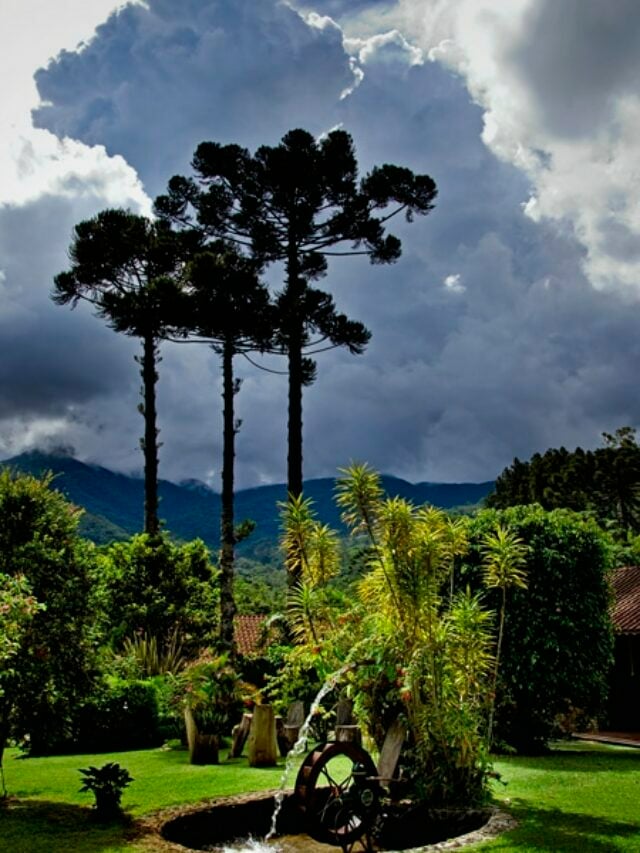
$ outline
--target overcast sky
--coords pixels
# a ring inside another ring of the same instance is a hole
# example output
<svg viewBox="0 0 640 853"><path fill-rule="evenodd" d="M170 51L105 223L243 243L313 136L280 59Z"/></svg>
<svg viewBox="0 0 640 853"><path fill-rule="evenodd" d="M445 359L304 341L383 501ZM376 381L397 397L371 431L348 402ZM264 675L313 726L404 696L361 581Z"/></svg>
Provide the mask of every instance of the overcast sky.
<svg viewBox="0 0 640 853"><path fill-rule="evenodd" d="M108 206L120 206L146 213L173 173L187 173L195 146L204 139L245 145L276 144L290 128L303 127L318 135L340 125L353 136L363 174L377 163L392 162L432 176L440 189L436 208L429 216L389 227L403 240L403 256L394 266L371 266L364 258L334 258L322 286L333 293L339 308L372 329L372 343L360 358L337 351L320 356L317 382L304 392L305 476L325 476L355 458L412 481L475 481L493 478L510 462L551 446L598 446L601 432L640 423L638 368L640 361L640 4L635 0L308 0L155 0L123 6L110 0L1 0L0 10L0 457L35 447L71 446L78 458L128 472L140 471L137 342L115 334L87 310L56 307L49 299L53 276L67 267L72 226ZM221 431L219 364L211 350L164 345L160 372L161 476L174 480L195 477L218 487ZM238 483L243 486L285 481L286 379L237 364L245 380L237 402L243 424L238 440Z"/></svg>

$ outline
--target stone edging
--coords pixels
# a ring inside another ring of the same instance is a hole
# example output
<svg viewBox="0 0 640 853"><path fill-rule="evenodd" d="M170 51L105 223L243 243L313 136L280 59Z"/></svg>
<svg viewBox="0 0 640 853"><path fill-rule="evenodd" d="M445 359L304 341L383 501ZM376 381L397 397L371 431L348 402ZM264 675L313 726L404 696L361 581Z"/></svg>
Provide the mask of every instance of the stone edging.
<svg viewBox="0 0 640 853"><path fill-rule="evenodd" d="M164 839L161 834L161 828L165 823L173 818L210 808L221 803L241 803L255 798L256 792L217 798L186 806L171 807L135 821L140 831L140 835L153 843L153 850L179 853L188 850L185 846ZM447 840L428 845L406 849L401 853L437 853L444 851L457 850L475 844L491 840L517 827L518 821L505 811L494 808L488 822L482 827L460 836ZM274 796L278 790L267 790L259 792L261 796ZM399 853L399 851L387 851L387 853Z"/></svg>
<svg viewBox="0 0 640 853"><path fill-rule="evenodd" d="M474 844L494 839L502 834L515 828L519 824L511 815L496 808L486 824L481 828L452 839L402 851L402 853L434 853L438 851L446 851L459 849ZM396 853L396 851L388 851L388 853Z"/></svg>

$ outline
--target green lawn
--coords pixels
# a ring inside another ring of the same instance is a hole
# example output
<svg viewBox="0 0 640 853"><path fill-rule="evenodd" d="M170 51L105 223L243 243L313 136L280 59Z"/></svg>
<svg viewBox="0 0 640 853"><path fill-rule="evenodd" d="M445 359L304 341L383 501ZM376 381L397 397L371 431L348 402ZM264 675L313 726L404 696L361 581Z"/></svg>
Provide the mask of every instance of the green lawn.
<svg viewBox="0 0 640 853"><path fill-rule="evenodd" d="M283 768L249 769L243 759L211 767L191 767L185 751L154 750L94 756L69 756L24 760L16 750L9 750L5 758L6 783L13 798L5 809L0 809L0 851L15 853L140 853L154 849L153 839L135 836L135 827L99 827L91 821L91 794L79 794L80 778L77 768L117 761L129 770L136 781L124 792L123 804L135 818L156 810L218 796L278 786ZM494 841L477 846L473 850L527 853L534 851L596 853L640 850L640 751L579 743L556 750L549 756L537 758L502 758L495 763L507 786L496 784L496 797L521 822L518 828Z"/></svg>
<svg viewBox="0 0 640 853"><path fill-rule="evenodd" d="M552 755L536 758L517 757L497 761L496 766L507 786L496 786L496 796L521 823L517 829L490 843L479 846L473 850L527 853L534 851L596 853L614 853L618 851L640 851L640 750L581 743L562 744Z"/></svg>
<svg viewBox="0 0 640 853"><path fill-rule="evenodd" d="M129 770L135 781L124 791L122 804L134 818L156 810L219 796L279 787L284 767L261 769L248 768L245 759L232 760L217 766L191 766L185 750L147 750L113 754L61 756L23 759L18 750L10 749L5 754L4 767L7 788L12 799L4 811L0 806L0 851L8 853L119 853L150 849L148 843L129 840L136 827L101 827L92 821L91 808L93 795L80 793L81 777L77 769L92 765L99 766L114 760Z"/></svg>

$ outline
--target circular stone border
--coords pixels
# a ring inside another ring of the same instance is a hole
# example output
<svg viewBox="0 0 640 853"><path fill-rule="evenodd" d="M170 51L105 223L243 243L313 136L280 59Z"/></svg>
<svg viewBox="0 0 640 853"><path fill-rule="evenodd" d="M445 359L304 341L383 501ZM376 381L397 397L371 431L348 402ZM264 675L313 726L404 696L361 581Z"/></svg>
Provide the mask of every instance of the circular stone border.
<svg viewBox="0 0 640 853"><path fill-rule="evenodd" d="M382 853L429 853L437 851L444 851L458 849L478 843L494 839L504 833L517 827L518 821L506 812L494 807L490 817L486 824L478 829L451 839L423 846L407 849L403 851L382 851Z"/></svg>
<svg viewBox="0 0 640 853"><path fill-rule="evenodd" d="M198 803L167 808L136 820L132 832L136 839L151 850L160 853L183 853L193 849L163 838L162 831L164 825L170 821L222 805L240 804L253 801L257 797L274 796L280 793L279 789L268 790L205 800ZM440 851L456 850L475 844L494 839L518 826L518 822L513 816L497 807L493 807L489 819L486 824L478 829L444 841L412 848L406 848L402 851L383 851L380 853L436 853Z"/></svg>

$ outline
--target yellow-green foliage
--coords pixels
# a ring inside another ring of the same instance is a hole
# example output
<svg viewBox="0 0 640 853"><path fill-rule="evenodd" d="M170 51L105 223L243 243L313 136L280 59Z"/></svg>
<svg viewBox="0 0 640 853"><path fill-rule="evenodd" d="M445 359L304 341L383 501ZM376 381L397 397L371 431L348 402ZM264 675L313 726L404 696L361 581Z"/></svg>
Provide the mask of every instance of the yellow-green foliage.
<svg viewBox="0 0 640 853"><path fill-rule="evenodd" d="M338 614L328 601L321 571L312 572L320 527L310 513L309 501L290 502L286 511L284 544L303 568L301 584L291 593L289 615L293 634L299 644L291 659L316 660L315 671L331 672L348 663L354 664L345 677L362 721L380 747L387 729L399 715L407 723L410 747L405 758L405 771L412 779L414 796L428 799L432 804L477 803L486 796L487 764L486 736L494 658L493 615L482 608L479 597L467 592L453 596L451 582L458 560L467 550L466 520L449 518L443 511L432 507L416 507L400 497L385 498L378 474L366 465L351 465L337 483L337 500L345 525L368 546L367 570L357 586L355 598ZM339 557L334 536L322 527L322 534L331 544L331 561Z"/></svg>

